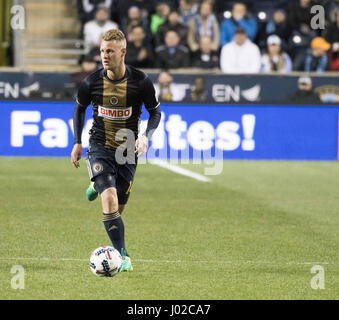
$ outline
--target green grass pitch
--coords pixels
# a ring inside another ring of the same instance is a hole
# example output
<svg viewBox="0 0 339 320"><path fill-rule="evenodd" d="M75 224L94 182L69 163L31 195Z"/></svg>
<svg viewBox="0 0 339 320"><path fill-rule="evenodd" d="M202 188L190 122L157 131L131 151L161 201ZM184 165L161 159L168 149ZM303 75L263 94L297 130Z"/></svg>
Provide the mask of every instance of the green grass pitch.
<svg viewBox="0 0 339 320"><path fill-rule="evenodd" d="M211 182L205 183L174 173L154 165L139 165L128 206L123 214L125 224L127 248L131 256L134 268L134 272L119 274L113 278L94 277L89 268L89 257L92 250L101 245L111 245L101 220L101 204L99 200L89 203L84 196L88 181L86 165L82 160L80 169L75 170L66 158L11 158L1 157L0 165L0 299L339 299L339 259L338 255L339 233L339 162L223 161L223 173L211 177ZM15 264L24 267L24 289L13 289L11 284L14 276L10 270ZM310 272L315 264L323 267L325 288L316 290L311 287L312 278L318 275ZM203 174L204 165L189 164L182 167Z"/></svg>

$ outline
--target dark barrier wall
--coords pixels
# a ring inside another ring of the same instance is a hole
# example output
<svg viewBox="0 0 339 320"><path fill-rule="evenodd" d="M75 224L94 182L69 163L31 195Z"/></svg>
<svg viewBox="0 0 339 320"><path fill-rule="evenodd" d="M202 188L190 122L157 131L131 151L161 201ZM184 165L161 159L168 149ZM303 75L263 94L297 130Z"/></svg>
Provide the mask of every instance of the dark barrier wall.
<svg viewBox="0 0 339 320"><path fill-rule="evenodd" d="M294 103L291 98L296 91L299 75L252 75L194 74L172 74L174 80L171 87L173 102L192 102L191 91L194 87L195 78L202 77L204 80L204 98L202 101L192 101L198 103L229 104L237 103L248 104L289 104ZM52 100L73 101L74 94L79 83L86 75L82 73L71 74L65 73L34 73L2 72L0 75L0 100ZM339 75L328 74L326 75L312 75L313 89L321 99L320 103L339 105ZM158 73L148 73L159 93L158 77ZM300 104L318 104L318 101L312 100L310 101L301 101Z"/></svg>
<svg viewBox="0 0 339 320"><path fill-rule="evenodd" d="M230 105L161 104L162 118L157 130L153 135L147 157L151 159L155 158L180 160L187 159L207 160L212 159L271 159L294 160L338 160L338 119L339 107L328 106ZM0 103L1 112L0 125L0 156L55 156L68 157L72 151L74 137L72 118L75 103L63 102L23 102L9 101ZM92 121L91 108L88 107L83 135L84 153L88 145L88 132L91 127ZM141 117L140 131L144 132L149 114L145 110Z"/></svg>

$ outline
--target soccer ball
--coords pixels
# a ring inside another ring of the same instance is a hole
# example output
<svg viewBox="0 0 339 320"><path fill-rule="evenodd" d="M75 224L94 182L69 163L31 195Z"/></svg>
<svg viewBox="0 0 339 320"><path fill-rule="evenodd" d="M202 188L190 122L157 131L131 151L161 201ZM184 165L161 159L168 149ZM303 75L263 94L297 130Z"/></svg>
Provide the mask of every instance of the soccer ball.
<svg viewBox="0 0 339 320"><path fill-rule="evenodd" d="M90 257L90 268L94 275L102 277L104 276L108 277L112 277L116 275L120 270L122 263L122 258L119 252L115 248L108 246L101 246L93 251Z"/></svg>

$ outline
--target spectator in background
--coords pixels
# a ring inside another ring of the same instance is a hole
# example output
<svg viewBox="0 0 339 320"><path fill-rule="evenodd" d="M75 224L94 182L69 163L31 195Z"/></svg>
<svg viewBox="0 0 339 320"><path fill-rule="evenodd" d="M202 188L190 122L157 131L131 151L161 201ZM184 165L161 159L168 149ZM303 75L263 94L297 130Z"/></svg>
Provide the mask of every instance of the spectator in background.
<svg viewBox="0 0 339 320"><path fill-rule="evenodd" d="M310 23L311 23L312 15L310 14L311 10L311 7L316 4L316 3L310 0L298 0L289 8L288 17L288 22L292 30L298 31L304 34L308 34L311 30L312 31Z"/></svg>
<svg viewBox="0 0 339 320"><path fill-rule="evenodd" d="M181 23L181 18L178 12L176 11L172 11L169 15L167 21L166 21L161 25L159 27L156 34L155 35L155 40L156 46L158 46L164 44L164 40L166 32L170 30L173 30L177 32L180 38L180 44L186 46L187 44L188 27Z"/></svg>
<svg viewBox="0 0 339 320"><path fill-rule="evenodd" d="M331 46L323 37L317 37L312 40L311 44L311 48L310 48L305 51L298 54L294 61L293 71L303 71L310 72L314 71L319 72L323 72L329 70L329 66L327 53Z"/></svg>
<svg viewBox="0 0 339 320"><path fill-rule="evenodd" d="M289 8L288 13L288 24L291 32L289 44L289 51L294 58L308 47L310 43L313 38L319 35L317 30L313 30L311 27L311 20L313 15L311 13L311 7L316 4L310 0L299 0Z"/></svg>
<svg viewBox="0 0 339 320"><path fill-rule="evenodd" d="M323 1L325 2L324 7L325 8L326 20L331 24L336 23L338 17L339 11L339 0L326 0L328 1Z"/></svg>
<svg viewBox="0 0 339 320"><path fill-rule="evenodd" d="M165 36L165 45L162 45L156 48L156 67L164 69L171 69L189 67L189 52L188 48L179 44L180 38L176 31L172 30L168 30Z"/></svg>
<svg viewBox="0 0 339 320"><path fill-rule="evenodd" d="M336 16L336 20L334 23L330 23L328 27L324 29L323 36L327 42L328 41L331 45L331 49L329 55L329 60L330 70L333 71L339 71L339 12L338 10Z"/></svg>
<svg viewBox="0 0 339 320"><path fill-rule="evenodd" d="M213 12L211 4L206 1L202 1L200 8L200 14L195 15L188 23L188 46L192 52L196 52L199 48L200 40L202 36L209 36L212 40L212 47L215 52L219 49L219 43L220 39L218 22Z"/></svg>
<svg viewBox="0 0 339 320"><path fill-rule="evenodd" d="M195 2L194 0L179 0L179 13L182 19L182 23L187 26L190 19L194 17L197 14L198 10L198 6Z"/></svg>
<svg viewBox="0 0 339 320"><path fill-rule="evenodd" d="M330 70L333 71L339 71L339 43L337 42L332 45L331 50L329 56L329 60Z"/></svg>
<svg viewBox="0 0 339 320"><path fill-rule="evenodd" d="M179 0L155 0L158 2L165 2L169 5L171 9L177 9L179 5Z"/></svg>
<svg viewBox="0 0 339 320"><path fill-rule="evenodd" d="M156 7L156 13L151 16L151 22L150 26L152 34L155 35L157 31L159 26L163 24L168 18L169 14L170 14L171 10L170 6L165 2L160 2Z"/></svg>
<svg viewBox="0 0 339 320"><path fill-rule="evenodd" d="M205 88L205 81L203 77L199 76L194 79L194 87L191 89L190 90L186 98L185 97L185 102L206 102L207 98L207 91Z"/></svg>
<svg viewBox="0 0 339 320"><path fill-rule="evenodd" d="M216 52L212 50L212 41L210 37L208 36L202 36L200 40L200 44L199 49L195 56L193 60L193 66L199 68L207 69L218 68L219 66L219 58Z"/></svg>
<svg viewBox="0 0 339 320"><path fill-rule="evenodd" d="M325 28L323 32L323 36L327 42L328 42L332 45L336 43L339 43L339 10L336 16L336 21L332 23L331 23Z"/></svg>
<svg viewBox="0 0 339 320"><path fill-rule="evenodd" d="M91 48L87 54L85 54L81 60L81 67L83 72L92 72L98 69L102 68L101 56L100 49L100 44L102 40L102 36L100 36L99 43ZM94 63L96 64L94 67Z"/></svg>
<svg viewBox="0 0 339 320"><path fill-rule="evenodd" d="M175 102L183 101L185 97L186 93L186 86L183 87L182 84L175 83L173 78L171 74L166 70L162 70L164 71L161 71L158 77L158 82L154 84L156 92L158 99L162 102L170 101Z"/></svg>
<svg viewBox="0 0 339 320"><path fill-rule="evenodd" d="M144 39L146 38L144 29L139 25L133 27L129 35L129 39L127 42L127 50L125 59L126 63L131 65L137 68L145 68L152 67L154 57L153 54L152 49L149 43Z"/></svg>
<svg viewBox="0 0 339 320"><path fill-rule="evenodd" d="M77 0L78 14L81 21L84 24L89 21L94 19L95 18L95 14L99 6L107 8L109 10L113 7L117 7L118 5L119 0Z"/></svg>
<svg viewBox="0 0 339 320"><path fill-rule="evenodd" d="M127 17L129 8L134 7L138 7L140 10L142 19L144 19L150 21L150 17L153 12L154 14L154 9L156 5L157 0L118 0L120 5L120 16L123 17Z"/></svg>
<svg viewBox="0 0 339 320"><path fill-rule="evenodd" d="M228 43L232 41L235 34L236 27L241 27L245 30L248 37L253 42L257 33L257 23L255 19L249 17L247 13L247 8L245 4L240 2L236 2L233 6L232 11L232 18L227 18L221 23L220 32L220 45L221 47Z"/></svg>
<svg viewBox="0 0 339 320"><path fill-rule="evenodd" d="M266 44L268 36L272 34L279 36L282 41L282 46L286 46L286 43L287 45L290 34L290 30L287 21L286 17L286 13L284 9L279 8L274 11L272 19L270 19L266 24L265 23L263 28L259 33L258 40L258 44L260 48L262 48L266 47Z"/></svg>
<svg viewBox="0 0 339 320"><path fill-rule="evenodd" d="M281 44L281 40L278 36L273 34L267 38L267 53L263 54L261 60L261 72L269 72L288 73L292 71L292 62L288 54L282 51Z"/></svg>
<svg viewBox="0 0 339 320"><path fill-rule="evenodd" d="M86 58L88 59L97 63L97 67L98 69L102 67L101 55L100 50L100 46L94 46L89 52L86 56L85 54L85 60ZM101 42L101 38L102 38L101 36L99 42Z"/></svg>
<svg viewBox="0 0 339 320"><path fill-rule="evenodd" d="M236 0L232 1L226 0L214 0L215 4L215 8L224 16L224 12L227 11L232 11L233 5L236 3L240 3L238 2L245 4L246 8L247 8L248 12L253 12L253 13L258 11L258 7L263 7L259 5L262 4L268 4L275 5L280 2L285 1L296 1L294 0L285 0L279 1L281 0L275 0L274 2L270 0ZM280 7L284 7L282 6L280 5Z"/></svg>
<svg viewBox="0 0 339 320"><path fill-rule="evenodd" d="M91 73L97 70L97 63L92 56L93 55L86 55L82 61L81 64L81 68L83 72L87 73Z"/></svg>
<svg viewBox="0 0 339 320"><path fill-rule="evenodd" d="M225 73L256 73L260 71L261 63L261 58L260 51L257 45L251 42L246 33L245 29L239 27L235 30L234 40L229 43L225 44L222 48L220 58L220 62L221 70Z"/></svg>
<svg viewBox="0 0 339 320"><path fill-rule="evenodd" d="M317 104L321 103L321 100L318 94L315 93L312 87L312 79L308 76L300 76L298 80L298 89L290 99L291 102L297 104Z"/></svg>
<svg viewBox="0 0 339 320"><path fill-rule="evenodd" d="M112 21L109 20L109 11L105 6L100 6L95 14L95 20L87 22L84 26L84 40L87 51L96 46L100 46L100 41L102 34L111 29L117 29L118 25Z"/></svg>
<svg viewBox="0 0 339 320"><path fill-rule="evenodd" d="M145 32L146 38L146 40L150 42L151 38L151 34L149 26L149 21L145 18L142 17L142 12L138 7L134 6L133 6L128 9L127 13L127 17L122 18L121 21L121 29L127 37L127 40L131 40L128 37L131 32L132 28L136 26L142 26Z"/></svg>
<svg viewBox="0 0 339 320"><path fill-rule="evenodd" d="M214 8L215 2L217 1L213 0L202 0L211 4L212 8Z"/></svg>
<svg viewBox="0 0 339 320"><path fill-rule="evenodd" d="M173 94L171 86L172 86L173 81L173 77L166 71L161 71L159 75L158 80L159 86L158 93L158 97L157 97L160 102L168 102L173 101Z"/></svg>

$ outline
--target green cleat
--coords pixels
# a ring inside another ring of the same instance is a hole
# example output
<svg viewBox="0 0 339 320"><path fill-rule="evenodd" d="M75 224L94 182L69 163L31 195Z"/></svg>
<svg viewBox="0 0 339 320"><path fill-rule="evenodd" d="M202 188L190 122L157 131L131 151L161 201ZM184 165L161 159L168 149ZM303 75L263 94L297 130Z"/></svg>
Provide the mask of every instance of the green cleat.
<svg viewBox="0 0 339 320"><path fill-rule="evenodd" d="M89 186L86 191L86 196L89 201L93 201L94 200L98 197L98 193L94 188L94 182L91 182Z"/></svg>
<svg viewBox="0 0 339 320"><path fill-rule="evenodd" d="M121 251L122 260L122 264L120 270L120 272L129 272L133 271L133 268L131 263L131 259L127 256L125 255L124 250L123 248Z"/></svg>

